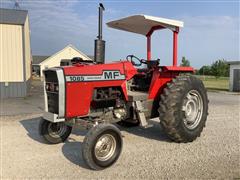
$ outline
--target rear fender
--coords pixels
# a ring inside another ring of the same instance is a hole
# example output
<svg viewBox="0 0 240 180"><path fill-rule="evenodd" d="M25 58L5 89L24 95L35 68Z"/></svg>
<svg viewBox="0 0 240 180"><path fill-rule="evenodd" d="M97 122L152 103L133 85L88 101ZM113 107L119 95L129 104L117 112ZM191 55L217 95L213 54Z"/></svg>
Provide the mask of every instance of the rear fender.
<svg viewBox="0 0 240 180"><path fill-rule="evenodd" d="M151 83L149 90L149 95L148 99L157 99L161 93L163 89L166 85L167 83L172 81L172 79L182 73L191 73L191 75L194 71L195 70L191 67L187 67L169 66L163 66L153 72L153 75Z"/></svg>

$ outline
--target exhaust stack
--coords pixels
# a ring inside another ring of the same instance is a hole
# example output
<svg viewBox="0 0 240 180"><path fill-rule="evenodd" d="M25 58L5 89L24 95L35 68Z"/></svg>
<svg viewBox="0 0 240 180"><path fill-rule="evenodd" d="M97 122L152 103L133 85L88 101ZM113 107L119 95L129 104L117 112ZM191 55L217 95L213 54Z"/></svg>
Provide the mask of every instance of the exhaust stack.
<svg viewBox="0 0 240 180"><path fill-rule="evenodd" d="M100 3L99 6L99 15L98 30L98 34L97 39L95 39L94 57L94 61L99 64L104 64L105 62L105 42L106 41L102 40L102 24L103 12L105 9L102 3Z"/></svg>

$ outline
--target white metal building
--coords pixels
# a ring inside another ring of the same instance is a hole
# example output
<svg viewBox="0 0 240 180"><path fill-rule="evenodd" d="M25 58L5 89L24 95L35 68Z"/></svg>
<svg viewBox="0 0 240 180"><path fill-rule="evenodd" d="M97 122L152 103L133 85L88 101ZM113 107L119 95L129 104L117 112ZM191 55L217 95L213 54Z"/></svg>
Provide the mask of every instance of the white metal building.
<svg viewBox="0 0 240 180"><path fill-rule="evenodd" d="M228 63L230 66L230 71L229 86L229 90L232 91L236 92L240 92L240 61L229 61Z"/></svg>
<svg viewBox="0 0 240 180"><path fill-rule="evenodd" d="M31 59L30 36L29 25L28 12L24 10L0 9L0 98L17 97L23 97L27 95L28 90L30 86L31 72Z"/></svg>
<svg viewBox="0 0 240 180"><path fill-rule="evenodd" d="M34 56L33 59L33 69L40 72L40 73L41 78L43 75L42 71L47 68L49 68L59 66L65 63L75 57L79 57L83 59L84 60L91 60L91 58L86 55L70 44L63 49L57 52L51 56ZM46 59L42 59L45 57L46 57ZM37 70L38 69L40 70Z"/></svg>

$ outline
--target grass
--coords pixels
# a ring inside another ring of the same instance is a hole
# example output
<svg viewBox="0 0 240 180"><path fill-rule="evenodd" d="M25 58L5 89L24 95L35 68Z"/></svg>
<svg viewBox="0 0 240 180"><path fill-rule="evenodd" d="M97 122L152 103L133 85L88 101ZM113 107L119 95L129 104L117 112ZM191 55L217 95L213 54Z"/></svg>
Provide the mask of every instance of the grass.
<svg viewBox="0 0 240 180"><path fill-rule="evenodd" d="M228 91L229 89L229 78L227 77L222 77L216 78L213 76L195 76L202 80L205 86L208 90L213 90Z"/></svg>

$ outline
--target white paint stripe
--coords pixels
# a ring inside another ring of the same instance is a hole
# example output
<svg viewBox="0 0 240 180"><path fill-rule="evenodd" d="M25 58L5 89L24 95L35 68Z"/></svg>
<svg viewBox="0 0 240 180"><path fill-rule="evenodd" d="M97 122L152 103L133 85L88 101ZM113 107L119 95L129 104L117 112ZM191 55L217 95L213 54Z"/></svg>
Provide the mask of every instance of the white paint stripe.
<svg viewBox="0 0 240 180"><path fill-rule="evenodd" d="M69 82L79 82L94 81L98 81L115 80L125 80L125 75L120 74L120 72L118 71L103 71L102 75L80 75L66 76L66 81Z"/></svg>

